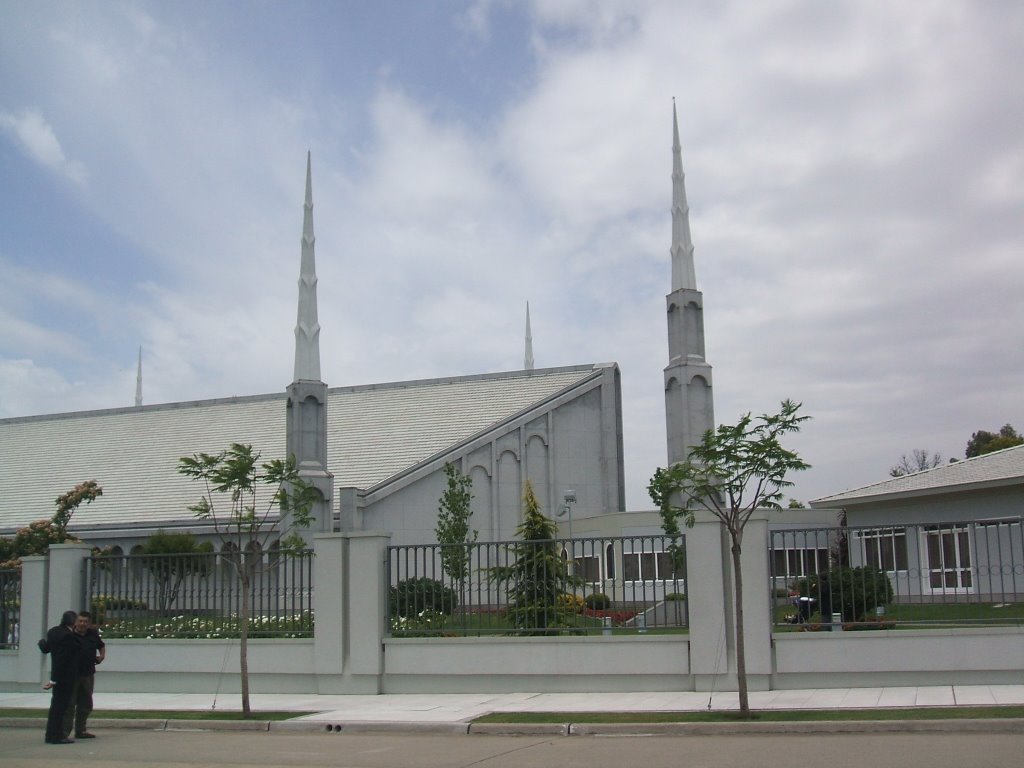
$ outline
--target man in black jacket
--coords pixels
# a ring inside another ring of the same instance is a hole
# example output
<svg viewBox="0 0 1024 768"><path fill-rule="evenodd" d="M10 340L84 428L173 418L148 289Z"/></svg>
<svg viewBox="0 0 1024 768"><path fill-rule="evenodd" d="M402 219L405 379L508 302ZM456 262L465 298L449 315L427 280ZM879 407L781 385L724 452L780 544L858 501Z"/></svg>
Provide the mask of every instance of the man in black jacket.
<svg viewBox="0 0 1024 768"><path fill-rule="evenodd" d="M77 674L80 650L80 637L72 630L78 614L74 611L66 611L62 616L61 623L48 630L46 638L39 643L40 650L51 655L51 669L49 682L43 688L52 690L52 696L47 720L45 741L51 744L67 744L73 742L63 736L63 717L70 703Z"/></svg>
<svg viewBox="0 0 1024 768"><path fill-rule="evenodd" d="M96 737L87 731L87 720L93 709L93 696L96 665L105 659L105 644L93 623L91 614L86 611L79 611L73 629L79 637L80 646L74 691L70 703L65 712L63 719L62 738L68 739L74 726L75 739L87 739Z"/></svg>

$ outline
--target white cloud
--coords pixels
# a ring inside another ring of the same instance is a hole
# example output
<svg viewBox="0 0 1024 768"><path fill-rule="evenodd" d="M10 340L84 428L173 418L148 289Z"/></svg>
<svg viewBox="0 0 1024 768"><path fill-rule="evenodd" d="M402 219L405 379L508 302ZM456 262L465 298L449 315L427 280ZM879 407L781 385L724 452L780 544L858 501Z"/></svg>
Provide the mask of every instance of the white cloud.
<svg viewBox="0 0 1024 768"><path fill-rule="evenodd" d="M1019 394L1022 271L1020 216L1024 55L1012 34L1023 12L1012 7L901 6L888 3L804 3L550 2L530 5L536 67L483 115L476 103L429 102L399 76L386 40L375 70L390 72L368 88L335 71L328 88L289 69L294 52L285 45L252 60L230 35L213 47L204 14L185 23L158 5L86 14L35 40L14 81L39 95L34 112L3 112L2 125L41 166L68 175L74 169L56 135L90 168L85 212L125 240L134 265L127 287L106 274L108 256L81 243L75 251L90 276L80 285L50 269L23 271L15 287L0 287L5 309L0 392L17 414L63 409L87 388L102 406L131 404L136 344L144 346L146 402L282 390L290 376L305 149L312 148L324 376L331 386L510 369L522 364L525 300L530 299L537 366L618 360L623 372L628 506L647 507L645 481L665 456L661 371L666 361L664 293L668 290L671 96L677 97L699 283L705 294L708 359L715 368L716 417L723 422L795 397L814 418L795 442L815 468L799 477L793 494L804 500L882 478L891 463L914 446L960 454L971 430L1024 423ZM473 65L486 68L499 13L519 13L517 4L481 2L461 10L458 34L474 36ZM32 264L29 248L5 255L12 264ZM29 103L29 99L0 90L0 105ZM91 369L72 355L76 346L96 359ZM436 40L440 67L452 41ZM53 314L33 312L35 298Z"/></svg>
<svg viewBox="0 0 1024 768"><path fill-rule="evenodd" d="M87 178L85 166L81 163L67 158L52 127L37 110L29 108L17 114L7 113L0 113L0 126L8 131L18 142L22 150L36 162L78 184L84 184Z"/></svg>

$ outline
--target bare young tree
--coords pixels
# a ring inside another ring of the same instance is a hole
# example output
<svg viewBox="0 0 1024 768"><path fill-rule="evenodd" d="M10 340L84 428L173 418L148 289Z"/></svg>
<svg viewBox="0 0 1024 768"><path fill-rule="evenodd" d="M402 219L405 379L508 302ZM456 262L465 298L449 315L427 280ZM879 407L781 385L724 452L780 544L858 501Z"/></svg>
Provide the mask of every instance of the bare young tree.
<svg viewBox="0 0 1024 768"><path fill-rule="evenodd" d="M914 449L909 457L904 453L897 464L890 468L889 473L891 477L900 477L936 467L945 462L942 454L938 452L932 453L924 449Z"/></svg>

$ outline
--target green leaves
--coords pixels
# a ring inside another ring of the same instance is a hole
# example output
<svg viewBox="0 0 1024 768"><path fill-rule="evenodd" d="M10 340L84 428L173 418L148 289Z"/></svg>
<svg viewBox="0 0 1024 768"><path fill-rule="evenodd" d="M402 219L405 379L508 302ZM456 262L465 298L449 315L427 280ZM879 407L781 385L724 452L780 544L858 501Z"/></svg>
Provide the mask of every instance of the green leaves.
<svg viewBox="0 0 1024 768"><path fill-rule="evenodd" d="M810 467L796 453L783 447L781 440L783 436L800 430L800 425L811 417L798 415L801 404L788 399L782 402L778 413L762 415L755 418L748 412L733 425L723 424L703 435L700 443L692 448L686 460L668 468L659 468L649 482L648 492L661 513L667 535L679 535L679 520L692 527L695 509L707 509L734 533L739 533L756 508L780 509L783 489L792 486L786 475Z"/></svg>
<svg viewBox="0 0 1024 768"><path fill-rule="evenodd" d="M465 580L469 571L469 550L467 544L476 541L478 532L470 529L469 520L471 516L472 484L471 478L463 474L453 464L447 463L444 468L447 484L446 488L439 501L438 517L435 532L438 543L442 545L440 556L443 570L454 581L461 582Z"/></svg>
<svg viewBox="0 0 1024 768"><path fill-rule="evenodd" d="M199 453L178 459L178 473L204 484L205 491L195 504L188 506L196 518L213 523L218 534L223 538L230 538L240 542L255 540L263 546L262 539L275 532L282 521L287 519L288 527L284 541L291 541L298 536L294 529L308 527L313 520L312 509L318 497L316 489L300 477L294 456L289 456L287 460L275 459L260 464L261 454L248 444L232 443L227 450L217 454Z"/></svg>

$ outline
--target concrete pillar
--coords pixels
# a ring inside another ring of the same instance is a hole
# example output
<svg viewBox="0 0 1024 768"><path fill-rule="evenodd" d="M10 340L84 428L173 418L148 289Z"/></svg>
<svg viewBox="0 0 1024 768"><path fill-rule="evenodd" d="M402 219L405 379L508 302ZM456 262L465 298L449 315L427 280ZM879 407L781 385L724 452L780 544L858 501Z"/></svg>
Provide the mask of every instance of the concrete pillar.
<svg viewBox="0 0 1024 768"><path fill-rule="evenodd" d="M368 532L350 534L349 549L348 591L349 599L347 618L349 633L349 654L351 681L359 692L380 693L383 670L383 640L385 629L387 586L385 567L386 548L390 540L390 533Z"/></svg>
<svg viewBox="0 0 1024 768"><path fill-rule="evenodd" d="M44 555L28 556L22 558L20 620L18 657L15 682L19 690L37 690L47 673L49 657L42 654L37 647L37 641L44 636L49 625L47 624L48 566L49 559Z"/></svg>
<svg viewBox="0 0 1024 768"><path fill-rule="evenodd" d="M756 510L749 520L744 530L743 547L743 558L745 653L748 689L752 691L769 690L773 668L773 659L771 643L772 627L771 595L769 588L768 517L770 510Z"/></svg>
<svg viewBox="0 0 1024 768"><path fill-rule="evenodd" d="M49 568L46 617L46 627L53 626L59 623L62 614L68 610L85 610L85 559L91 555L91 546L83 543L52 544L49 548Z"/></svg>
<svg viewBox="0 0 1024 768"><path fill-rule="evenodd" d="M696 690L737 690L736 667L734 580L730 536L718 520L708 512L698 513L694 527L686 530L687 572L690 633L690 667ZM747 523L742 542L743 557L745 650L748 690L769 690L772 669L770 597L768 591L767 511L756 511Z"/></svg>
<svg viewBox="0 0 1024 768"><path fill-rule="evenodd" d="M732 642L733 614L727 536L719 521L708 513L698 513L693 528L685 529L687 561L687 596L690 633L690 668L696 690L735 690L734 646Z"/></svg>
<svg viewBox="0 0 1024 768"><path fill-rule="evenodd" d="M386 549L391 534L368 532L347 532L315 535L314 609L316 618L314 645L315 668L319 693L380 693L383 670L383 646L387 581L384 566Z"/></svg>
<svg viewBox="0 0 1024 768"><path fill-rule="evenodd" d="M347 583L348 547L348 536L344 534L322 533L313 536L314 558L314 590L313 603L315 620L314 641L314 670L318 680L318 693L340 693L346 653L345 591Z"/></svg>

